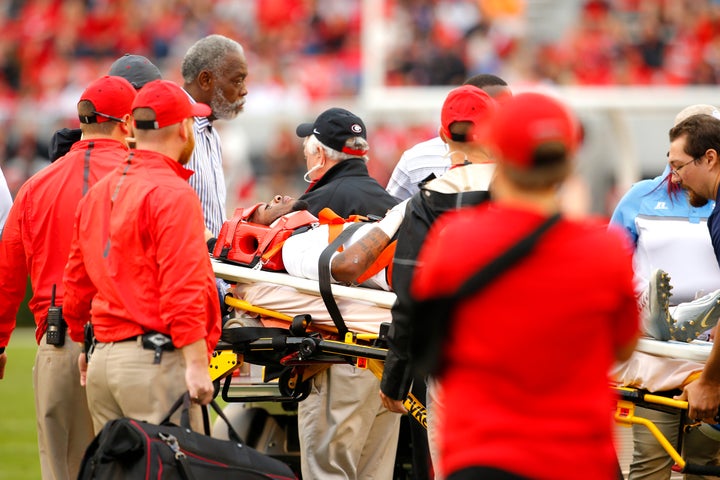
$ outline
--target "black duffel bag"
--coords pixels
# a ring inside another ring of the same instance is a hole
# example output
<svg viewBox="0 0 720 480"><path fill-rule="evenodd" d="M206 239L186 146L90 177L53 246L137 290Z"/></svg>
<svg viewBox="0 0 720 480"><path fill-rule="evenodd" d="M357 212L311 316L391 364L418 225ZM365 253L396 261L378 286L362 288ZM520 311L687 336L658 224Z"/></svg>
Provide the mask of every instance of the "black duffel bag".
<svg viewBox="0 0 720 480"><path fill-rule="evenodd" d="M214 400L209 404L227 424L229 440L217 439L201 433L191 431L189 419L190 398L187 391L173 406L163 421L157 425L129 418L121 418L108 422L87 448L82 463L78 480L149 479L156 480L165 479L199 480L203 479L293 480L298 478L285 463L246 446ZM170 417L182 406L180 425L171 424ZM202 407L206 433L210 427L207 407Z"/></svg>

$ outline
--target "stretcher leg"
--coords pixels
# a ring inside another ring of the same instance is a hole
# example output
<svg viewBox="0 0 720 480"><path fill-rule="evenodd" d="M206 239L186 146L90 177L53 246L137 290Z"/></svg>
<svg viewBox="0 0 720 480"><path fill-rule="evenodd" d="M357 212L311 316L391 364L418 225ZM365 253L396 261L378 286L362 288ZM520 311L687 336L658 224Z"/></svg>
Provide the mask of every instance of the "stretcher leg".
<svg viewBox="0 0 720 480"><path fill-rule="evenodd" d="M635 415L635 405L642 405L643 407L665 411L672 409L681 412L681 426L686 419L685 413L688 407L688 403L659 395L651 394L638 389L622 387L615 388L621 398L617 402L615 417L617 423L628 427L634 424L646 427L675 463L672 470L686 474L705 475L720 477L720 466L712 466L692 464L688 463L680 453L682 449L682 437L689 429L698 427L701 423L693 423L682 426L679 438L678 445L672 445L652 421Z"/></svg>

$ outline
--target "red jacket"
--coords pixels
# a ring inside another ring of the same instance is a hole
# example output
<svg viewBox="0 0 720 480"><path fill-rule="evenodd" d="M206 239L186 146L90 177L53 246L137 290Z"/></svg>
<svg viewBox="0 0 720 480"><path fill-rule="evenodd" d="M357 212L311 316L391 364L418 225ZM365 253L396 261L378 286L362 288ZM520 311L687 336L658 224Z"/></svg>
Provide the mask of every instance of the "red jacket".
<svg viewBox="0 0 720 480"><path fill-rule="evenodd" d="M126 163L98 183L81 202L76 214L72 244L65 275L65 295L64 312L71 338L76 341L82 341L84 326L91 316L96 338L101 342L120 341L150 330L170 335L177 349L205 338L210 355L219 337L221 320L215 279L204 239L204 223L199 199L186 180L193 173L166 156L146 150L132 151Z"/></svg>
<svg viewBox="0 0 720 480"><path fill-rule="evenodd" d="M56 285L56 305L62 305L64 292L62 283L63 273L70 247L74 214L78 203L89 187L121 164L127 155L127 148L120 142L110 139L97 139L77 141L65 156L42 170L28 180L20 189L7 219L0 242L0 346L7 346L11 333L15 326L17 311L26 291L26 278L30 275L33 292L29 305L37 324L36 337L38 343L46 331L46 318L51 296L52 285Z"/></svg>

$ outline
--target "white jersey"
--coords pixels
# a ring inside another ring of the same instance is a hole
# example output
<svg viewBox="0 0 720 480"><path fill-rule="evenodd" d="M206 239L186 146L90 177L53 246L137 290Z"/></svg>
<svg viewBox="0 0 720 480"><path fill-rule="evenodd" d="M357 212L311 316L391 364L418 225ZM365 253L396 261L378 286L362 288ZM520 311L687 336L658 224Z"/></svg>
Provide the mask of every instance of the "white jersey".
<svg viewBox="0 0 720 480"><path fill-rule="evenodd" d="M639 216L635 219L638 236L637 248L633 260L637 280L643 287L647 286L650 275L655 268L661 268L669 274L673 288L670 300L672 305L693 300L698 297L720 288L720 270L716 261L709 234L706 220L702 219L693 224L686 218Z"/></svg>
<svg viewBox="0 0 720 480"><path fill-rule="evenodd" d="M283 263L287 272L291 275L315 280L319 280L318 263L320 256L328 245L329 233L328 225L321 225L316 228L290 237L284 243L282 249ZM386 276L386 270L383 269L361 285L363 286L390 291ZM367 223L357 229L343 245L343 249L354 243L374 227L375 223ZM340 252L335 251L330 261ZM347 223L343 226L352 225Z"/></svg>
<svg viewBox="0 0 720 480"><path fill-rule="evenodd" d="M329 226L321 225L306 232L293 235L286 240L282 248L283 263L287 272L291 275L315 280L319 280L318 263L320 256L329 244ZM399 223L404 216L407 202L401 202L390 210L381 222L366 223L358 228L343 245L343 250L356 242L379 224L386 226ZM386 269L384 268L361 284L365 287L379 289L387 291L391 290L386 277ZM331 257L330 262L340 252L336 251ZM345 223L345 228L353 223ZM336 283L334 279L330 279Z"/></svg>
<svg viewBox="0 0 720 480"><path fill-rule="evenodd" d="M419 191L419 184L433 174L437 177L441 176L450 168L451 162L447 157L448 147L439 136L427 141L419 143L404 152L394 169L385 191L401 201L409 198Z"/></svg>

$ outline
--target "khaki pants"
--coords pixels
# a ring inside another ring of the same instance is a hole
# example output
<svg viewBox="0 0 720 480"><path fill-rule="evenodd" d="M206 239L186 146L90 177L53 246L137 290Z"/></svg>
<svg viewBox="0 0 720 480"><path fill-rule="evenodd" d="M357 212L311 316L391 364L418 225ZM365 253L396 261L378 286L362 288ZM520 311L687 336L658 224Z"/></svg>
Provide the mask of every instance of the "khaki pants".
<svg viewBox="0 0 720 480"><path fill-rule="evenodd" d="M44 335L37 350L33 372L33 382L37 423L38 443L42 479L65 480L77 478L81 462L86 448L93 438L93 428L87 404L85 388L80 386L79 373L77 362L81 348L67 337L63 347L47 346Z"/></svg>
<svg viewBox="0 0 720 480"><path fill-rule="evenodd" d="M158 424L165 416L174 402L187 390L185 380L185 363L180 350L163 351L160 364L153 364L154 351L143 349L141 339L129 341L97 344L88 365L87 386L87 396L95 432L98 433L108 421L124 417L132 418ZM202 416L199 406L193 404L190 411L191 428L196 431L203 431ZM171 419L179 425L180 418L179 411Z"/></svg>
<svg viewBox="0 0 720 480"><path fill-rule="evenodd" d="M298 417L300 437L302 475L304 480L392 480L399 432L400 415L390 412L382 406L379 396L379 381L370 371L343 364L333 366L312 378L312 388L309 397L299 403Z"/></svg>
<svg viewBox="0 0 720 480"><path fill-rule="evenodd" d="M440 385L435 379L428 377L426 381L427 391L426 395L427 425L427 430L429 450L433 466L434 476L434 480L443 480L440 470L440 449L438 432L440 427L440 411L443 405L439 397L440 393Z"/></svg>
<svg viewBox="0 0 720 480"><path fill-rule="evenodd" d="M668 480L671 476L671 466L675 464L646 427L638 425L632 425L634 450L628 480ZM720 452L720 442L713 440L696 428L684 435L683 450L688 463L704 465L719 465L718 456ZM667 413L641 407L637 407L635 415L652 420L673 446L676 446L679 424L679 413ZM684 475L685 480L695 480L715 478L696 475Z"/></svg>

